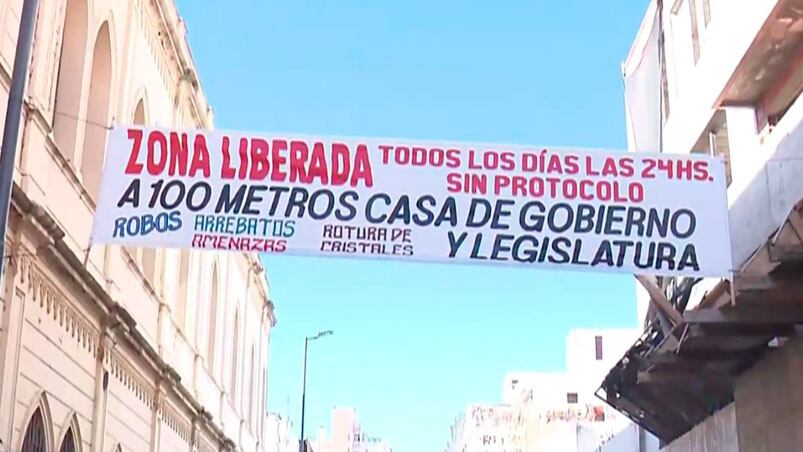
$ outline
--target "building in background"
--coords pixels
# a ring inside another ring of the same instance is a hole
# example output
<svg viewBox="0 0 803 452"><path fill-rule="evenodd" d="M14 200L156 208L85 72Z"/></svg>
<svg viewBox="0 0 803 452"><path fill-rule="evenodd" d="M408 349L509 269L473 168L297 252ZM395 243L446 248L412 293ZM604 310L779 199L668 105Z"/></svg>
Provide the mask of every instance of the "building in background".
<svg viewBox="0 0 803 452"><path fill-rule="evenodd" d="M39 3L14 182L7 243L10 256L2 294L0 336L0 448L28 451L178 451L263 450L269 332L275 321L265 271L255 255L89 245L88 240L103 167L108 127L111 123L213 128L213 115L203 94L187 42L184 25L172 0L46 0ZM0 105L6 106L22 1L0 0Z"/></svg>
<svg viewBox="0 0 803 452"><path fill-rule="evenodd" d="M264 423L263 434L264 450L272 452L297 452L299 449L299 439L293 435L291 422L277 414L273 413L268 413ZM311 447L307 449L310 452L314 451Z"/></svg>
<svg viewBox="0 0 803 452"><path fill-rule="evenodd" d="M624 66L628 140L631 151L664 151L674 153L706 153L721 158L726 171L733 276L725 279L659 278L651 295L639 287L640 316L644 321L644 332L606 376L602 385L608 402L662 440L665 451L798 451L803 440L803 392L799 383L803 365L803 341L797 333L803 321L803 102L799 97L803 86L803 1L797 0L739 1L729 0L656 0L651 3ZM653 306L650 296L665 299L672 308L668 313Z"/></svg>
<svg viewBox="0 0 803 452"><path fill-rule="evenodd" d="M506 375L503 385L502 403L490 405L471 405L456 419L446 452L520 452L544 450L591 452L631 424L628 419L608 406L595 395L599 382L613 363L617 362L638 334L638 330L620 329L578 329L571 331L567 337L566 358L567 368L566 372L517 372Z"/></svg>
<svg viewBox="0 0 803 452"><path fill-rule="evenodd" d="M476 404L467 406L464 414L459 415L452 428L452 436L446 448L446 452L505 452L518 450L515 438L517 430L518 410L515 406L501 404L493 405L483 405Z"/></svg>
<svg viewBox="0 0 803 452"><path fill-rule="evenodd" d="M456 418L450 429L450 434L445 451L446 452L463 452L468 450L465 443L465 428L466 424L465 419L465 414L461 413ZM470 409L466 408L466 412L470 412Z"/></svg>
<svg viewBox="0 0 803 452"><path fill-rule="evenodd" d="M333 409L332 414L331 436L327 437L324 429L320 428L317 439L312 442L314 450L318 452L392 452L391 448L387 442L378 437L368 435L358 420L356 410L352 408L345 408L339 407Z"/></svg>

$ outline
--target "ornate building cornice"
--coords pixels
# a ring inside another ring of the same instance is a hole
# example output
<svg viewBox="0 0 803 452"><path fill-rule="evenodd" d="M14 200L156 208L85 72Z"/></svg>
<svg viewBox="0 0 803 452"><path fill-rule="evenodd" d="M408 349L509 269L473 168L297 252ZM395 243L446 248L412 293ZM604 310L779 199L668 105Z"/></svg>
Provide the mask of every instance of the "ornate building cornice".
<svg viewBox="0 0 803 452"><path fill-rule="evenodd" d="M45 240L37 246L36 253L18 252L10 257L10 265L15 268L15 284L29 292L28 302L34 303L42 313L72 338L79 347L96 359L102 360L112 376L121 383L142 403L150 409L155 409L170 428L186 441L192 440L192 429L189 418L202 419L197 425L202 426L221 444L234 444L212 420L210 415L181 382L179 374L169 363L165 362L137 328L137 324L130 312L112 298L63 240L65 233L49 214L33 202L15 185L12 194L13 207L37 228L37 235L45 234ZM56 268L69 278L86 297L81 297L89 304L88 310L98 313L97 323L90 320L58 287L44 270L41 258L47 258L57 264ZM138 357L137 361L144 369L138 370L131 364L130 356ZM181 416L180 411L187 411L187 417Z"/></svg>

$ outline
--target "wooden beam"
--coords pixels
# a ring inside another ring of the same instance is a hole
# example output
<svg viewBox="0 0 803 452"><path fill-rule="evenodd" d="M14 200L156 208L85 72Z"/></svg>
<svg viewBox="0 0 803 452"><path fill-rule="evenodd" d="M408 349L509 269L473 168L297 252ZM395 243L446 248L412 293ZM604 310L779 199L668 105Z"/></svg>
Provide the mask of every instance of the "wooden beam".
<svg viewBox="0 0 803 452"><path fill-rule="evenodd" d="M708 364L715 363L718 365L734 365L744 360L758 355L761 349L746 349L748 350L727 351L681 350L678 354L674 353L666 353L658 355L652 358L653 364L668 365L677 365L690 366L696 364L702 368Z"/></svg>
<svg viewBox="0 0 803 452"><path fill-rule="evenodd" d="M636 280L646 289L651 298L652 303L666 316L674 327L683 321L683 317L671 304L667 299L664 293L652 277L644 275L635 275Z"/></svg>
<svg viewBox="0 0 803 452"><path fill-rule="evenodd" d="M740 305L719 309L698 309L685 312L683 318L686 323L698 325L774 325L785 326L797 324L803 324L803 305L776 304L772 305Z"/></svg>
<svg viewBox="0 0 803 452"><path fill-rule="evenodd" d="M803 245L797 244L799 245L770 245L769 252L771 260L778 262L783 262L799 260L803 260Z"/></svg>
<svg viewBox="0 0 803 452"><path fill-rule="evenodd" d="M752 349L734 350L683 350L679 356L684 360L696 360L708 362L729 363L740 363L753 360L761 354L765 348L757 347Z"/></svg>
<svg viewBox="0 0 803 452"><path fill-rule="evenodd" d="M661 370L642 371L638 373L637 380L638 384L647 383L665 383L688 382L694 380L731 382L736 378L733 373L726 370L719 370L715 371L710 369L698 370L699 371L677 368L665 368Z"/></svg>
<svg viewBox="0 0 803 452"><path fill-rule="evenodd" d="M680 434L689 430L700 421L695 422L686 412L682 412L676 404L675 401L665 397L665 392L660 395L653 394L653 392L645 386L632 386L627 389L626 396L635 405L658 420L662 425L675 434Z"/></svg>
<svg viewBox="0 0 803 452"><path fill-rule="evenodd" d="M761 276L755 275L741 275L737 277L735 281L736 293L736 304L753 304L782 303L799 304L803 305L803 280L798 273L785 275L781 274Z"/></svg>
<svg viewBox="0 0 803 452"><path fill-rule="evenodd" d="M715 306L717 302L722 296L727 295L729 299L731 290L729 280L723 279L718 282L713 288L704 295L698 306L706 308Z"/></svg>
<svg viewBox="0 0 803 452"><path fill-rule="evenodd" d="M729 340L745 340L751 338L765 338L768 340L775 336L789 336L795 333L795 324L789 324L781 325L775 324L718 324L690 325L690 336L692 339L703 338L710 338L712 339L721 338Z"/></svg>
<svg viewBox="0 0 803 452"><path fill-rule="evenodd" d="M787 274L789 275L775 273L768 275L742 274L737 275L735 279L735 285L738 292L749 291L768 291L788 289L790 288L803 290L803 279L799 278L799 274Z"/></svg>

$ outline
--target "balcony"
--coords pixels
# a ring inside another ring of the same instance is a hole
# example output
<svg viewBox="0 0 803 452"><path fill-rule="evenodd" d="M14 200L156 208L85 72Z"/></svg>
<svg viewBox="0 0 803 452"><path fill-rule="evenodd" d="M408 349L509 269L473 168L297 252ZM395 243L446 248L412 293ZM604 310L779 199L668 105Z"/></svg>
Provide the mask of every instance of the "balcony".
<svg viewBox="0 0 803 452"><path fill-rule="evenodd" d="M794 101L803 87L803 28L803 0L780 0L770 14L758 33L722 91L716 103L718 107L737 106L754 106L758 108L760 128L765 125L774 125Z"/></svg>
<svg viewBox="0 0 803 452"><path fill-rule="evenodd" d="M735 380L746 370L799 331L803 325L803 244L800 234L803 230L803 199L792 210L783 224L731 280L723 280L709 287L693 309L689 309L692 295L701 283L711 283L697 279L664 279L657 282L659 293L652 298L663 298L678 315L673 316L651 307L643 335L607 375L602 384L602 399L665 442L671 442L714 413L734 400Z"/></svg>

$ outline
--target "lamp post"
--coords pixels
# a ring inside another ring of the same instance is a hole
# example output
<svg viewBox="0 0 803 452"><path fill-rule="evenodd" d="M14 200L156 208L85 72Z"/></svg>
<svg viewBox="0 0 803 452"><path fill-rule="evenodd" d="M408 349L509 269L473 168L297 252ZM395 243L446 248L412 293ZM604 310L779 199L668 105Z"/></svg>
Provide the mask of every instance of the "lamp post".
<svg viewBox="0 0 803 452"><path fill-rule="evenodd" d="M299 447L299 452L306 452L306 446L304 434L305 416L306 379L307 371L307 358L308 342L333 334L332 330L327 330L318 333L314 336L310 337L305 337L303 373L302 392L301 422L300 442Z"/></svg>

